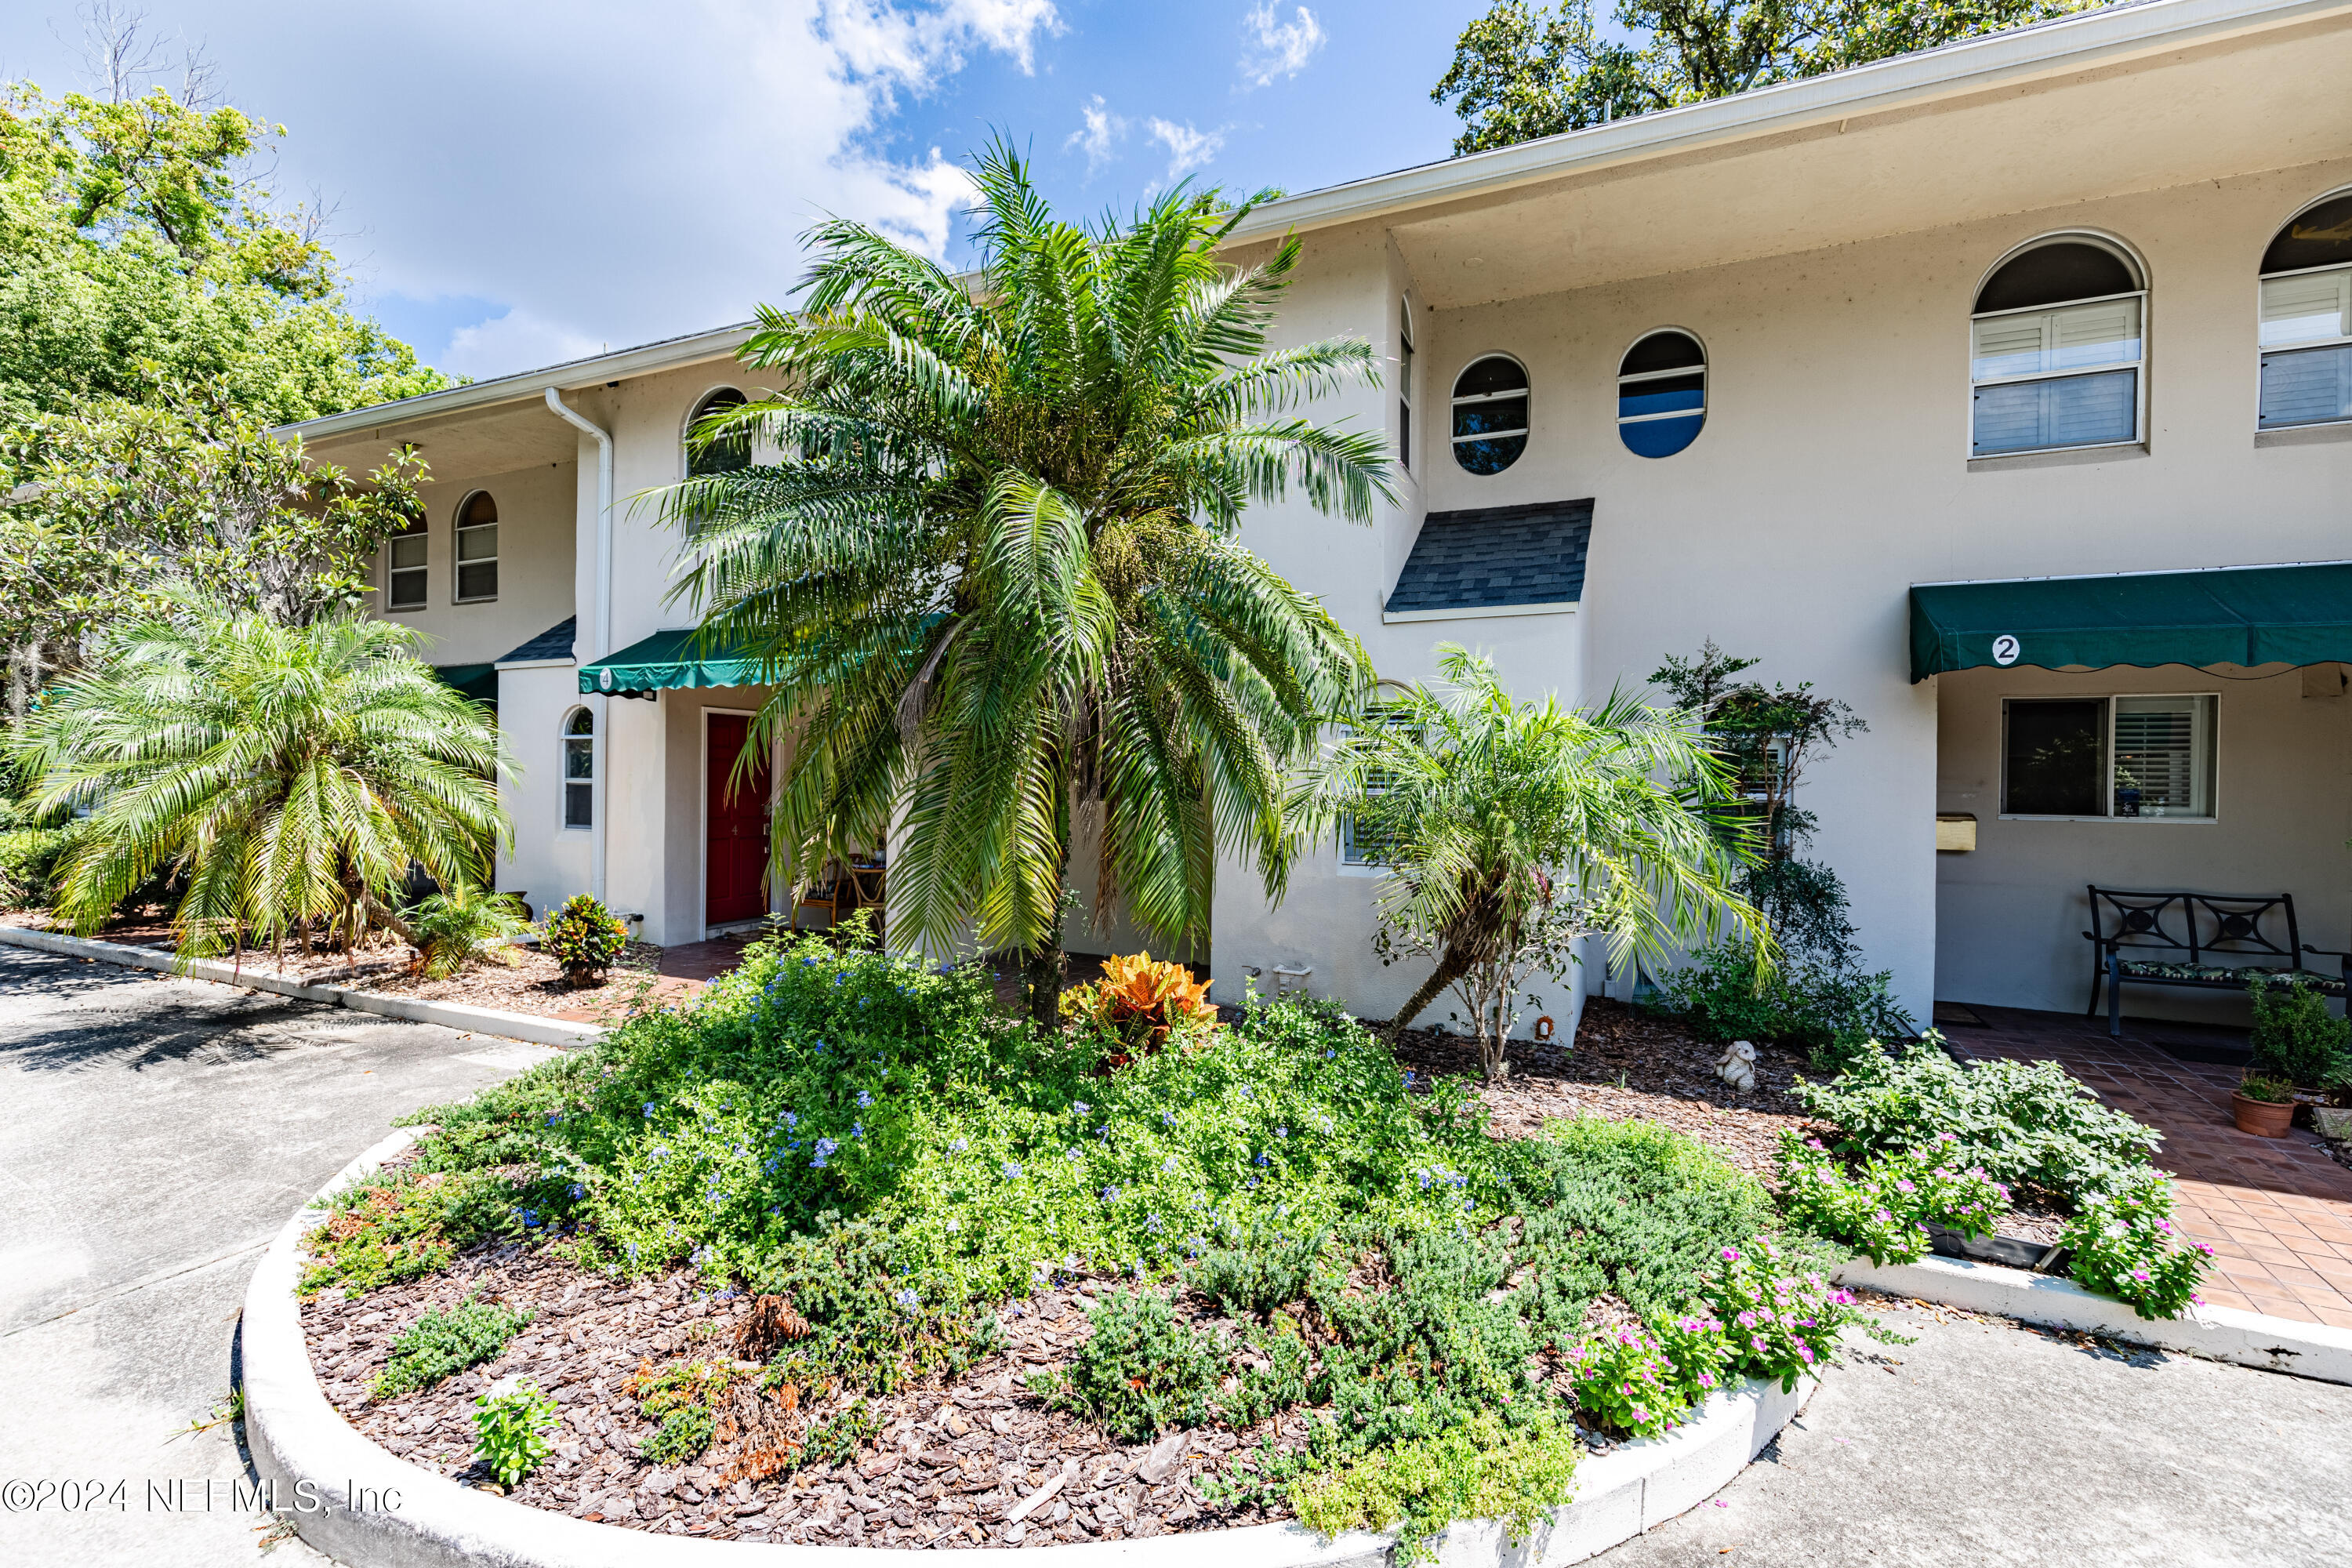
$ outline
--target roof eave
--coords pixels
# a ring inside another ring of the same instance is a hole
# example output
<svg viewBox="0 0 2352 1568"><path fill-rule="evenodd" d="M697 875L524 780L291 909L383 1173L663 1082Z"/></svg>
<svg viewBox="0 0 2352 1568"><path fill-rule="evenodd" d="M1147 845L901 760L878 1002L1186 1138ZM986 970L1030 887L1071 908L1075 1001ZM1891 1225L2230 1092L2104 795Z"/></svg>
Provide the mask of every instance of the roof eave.
<svg viewBox="0 0 2352 1568"><path fill-rule="evenodd" d="M2139 57L2352 12L2352 0L2151 0L1961 42L1800 81L1722 98L1303 194L1259 207L1232 235L1230 244L1245 244L1302 231L1384 217L1411 208L1502 193L1518 186L1751 140L2120 62Z"/></svg>

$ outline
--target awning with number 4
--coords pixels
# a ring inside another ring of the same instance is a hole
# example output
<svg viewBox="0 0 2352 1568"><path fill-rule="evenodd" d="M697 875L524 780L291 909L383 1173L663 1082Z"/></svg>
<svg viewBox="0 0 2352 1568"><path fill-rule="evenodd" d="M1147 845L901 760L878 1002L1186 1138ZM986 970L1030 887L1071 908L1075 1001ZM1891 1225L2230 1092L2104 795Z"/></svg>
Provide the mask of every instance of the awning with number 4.
<svg viewBox="0 0 2352 1568"><path fill-rule="evenodd" d="M1911 679L1979 667L2242 666L2352 662L2352 562L1919 584L1910 588Z"/></svg>

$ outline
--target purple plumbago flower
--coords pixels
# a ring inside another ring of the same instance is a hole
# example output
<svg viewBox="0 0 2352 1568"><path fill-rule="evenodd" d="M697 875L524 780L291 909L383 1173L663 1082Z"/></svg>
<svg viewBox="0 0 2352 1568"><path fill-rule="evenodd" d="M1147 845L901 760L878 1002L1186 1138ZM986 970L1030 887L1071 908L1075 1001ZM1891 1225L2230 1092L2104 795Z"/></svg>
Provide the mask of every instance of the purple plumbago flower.
<svg viewBox="0 0 2352 1568"><path fill-rule="evenodd" d="M1003 1163L1002 1168L1003 1175L1009 1179L1019 1179L1024 1172L1019 1162L1008 1161Z"/></svg>

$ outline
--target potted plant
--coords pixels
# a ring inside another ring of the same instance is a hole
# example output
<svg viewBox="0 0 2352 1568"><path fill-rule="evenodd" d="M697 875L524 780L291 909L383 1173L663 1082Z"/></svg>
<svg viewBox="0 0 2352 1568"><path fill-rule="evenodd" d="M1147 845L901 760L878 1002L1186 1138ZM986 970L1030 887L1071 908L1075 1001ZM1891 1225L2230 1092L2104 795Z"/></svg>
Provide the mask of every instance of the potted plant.
<svg viewBox="0 0 2352 1568"><path fill-rule="evenodd" d="M541 949L561 963L567 984L574 988L601 982L607 968L622 955L627 942L626 926L609 909L587 894L573 896L550 917L541 931Z"/></svg>
<svg viewBox="0 0 2352 1568"><path fill-rule="evenodd" d="M2294 1085L2289 1079L2250 1070L2231 1096L2234 1122L2241 1131L2261 1137L2277 1138L2288 1135L2296 1104Z"/></svg>

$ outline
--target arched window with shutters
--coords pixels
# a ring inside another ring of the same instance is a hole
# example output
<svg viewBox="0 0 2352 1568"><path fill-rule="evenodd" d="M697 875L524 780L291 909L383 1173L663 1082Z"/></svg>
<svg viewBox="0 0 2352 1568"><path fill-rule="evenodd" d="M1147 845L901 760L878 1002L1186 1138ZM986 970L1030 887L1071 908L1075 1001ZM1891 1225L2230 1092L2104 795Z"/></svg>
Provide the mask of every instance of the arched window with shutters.
<svg viewBox="0 0 2352 1568"><path fill-rule="evenodd" d="M563 826L568 829L592 829L594 820L594 784L596 777L595 727L593 713L583 706L570 710L562 729L563 808Z"/></svg>
<svg viewBox="0 0 2352 1568"><path fill-rule="evenodd" d="M2322 198L2289 221L2271 241L2261 264L2259 429L2269 430L2352 420L2352 191Z"/></svg>
<svg viewBox="0 0 2352 1568"><path fill-rule="evenodd" d="M2094 236L2064 235L2035 240L1998 264L1979 289L1971 320L1971 458L2137 443L2143 428L2146 281L2138 262L2112 241Z"/></svg>
<svg viewBox="0 0 2352 1568"><path fill-rule="evenodd" d="M455 535L456 580L454 598L459 604L488 602L499 597L499 515L496 502L488 491L475 491L462 502L456 516Z"/></svg>
<svg viewBox="0 0 2352 1568"><path fill-rule="evenodd" d="M688 422L685 434L686 472L689 479L743 469L751 464L750 437L737 433L720 441L703 443L696 440L704 420L712 416L743 406L748 401L742 393L733 388L720 388L707 395L696 406Z"/></svg>
<svg viewBox="0 0 2352 1568"><path fill-rule="evenodd" d="M1509 355L1493 354L1475 360L1458 375L1452 394L1452 446L1458 466L1475 475L1493 475L1509 468L1526 449L1529 426L1529 380L1524 366Z"/></svg>
<svg viewBox="0 0 2352 1568"><path fill-rule="evenodd" d="M1653 459L1672 456L1687 447L1704 426L1706 409L1706 362L1704 349L1693 335L1678 329L1660 329L1643 335L1627 352L1620 364L1618 416L1622 441L1633 454Z"/></svg>

